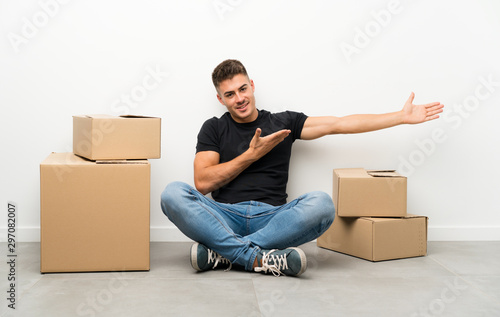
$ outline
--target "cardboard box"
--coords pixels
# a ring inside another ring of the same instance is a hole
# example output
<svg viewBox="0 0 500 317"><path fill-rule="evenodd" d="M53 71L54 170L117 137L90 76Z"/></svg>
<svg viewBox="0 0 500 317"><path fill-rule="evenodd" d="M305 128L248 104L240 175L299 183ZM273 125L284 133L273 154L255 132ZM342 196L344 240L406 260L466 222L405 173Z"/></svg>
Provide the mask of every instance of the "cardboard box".
<svg viewBox="0 0 500 317"><path fill-rule="evenodd" d="M40 164L41 234L41 272L125 271L130 270L149 270L150 266L150 230L150 163L146 160L108 162L93 162L70 153L52 153Z"/></svg>
<svg viewBox="0 0 500 317"><path fill-rule="evenodd" d="M331 227L321 236L317 240L317 246L373 261L378 261L412 257L427 255L427 225L428 219L424 216L408 215L403 218L382 218L364 217L356 218L336 217Z"/></svg>
<svg viewBox="0 0 500 317"><path fill-rule="evenodd" d="M149 159L160 158L161 154L161 118L138 116L119 116L119 117L107 115L83 115L79 116L73 116L73 152L76 154L92 160L123 159Z"/></svg>
<svg viewBox="0 0 500 317"><path fill-rule="evenodd" d="M404 217L407 213L407 178L394 171L378 171L366 170L362 168L346 168L344 169L335 169L333 180L333 199L338 215L342 217L359 217L363 216L372 217Z"/></svg>

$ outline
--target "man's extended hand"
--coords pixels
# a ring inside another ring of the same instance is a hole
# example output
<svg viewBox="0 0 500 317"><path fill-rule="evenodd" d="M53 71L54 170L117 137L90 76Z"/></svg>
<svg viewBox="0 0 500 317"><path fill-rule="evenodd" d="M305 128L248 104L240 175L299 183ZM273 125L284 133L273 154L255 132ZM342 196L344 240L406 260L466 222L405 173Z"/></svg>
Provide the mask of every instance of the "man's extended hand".
<svg viewBox="0 0 500 317"><path fill-rule="evenodd" d="M269 152L277 145L285 139L291 132L291 130L286 129L278 131L264 137L260 137L262 130L258 127L249 145L249 149L256 158L260 158Z"/></svg>
<svg viewBox="0 0 500 317"><path fill-rule="evenodd" d="M412 92L409 98L406 102L402 111L404 116L404 123L411 124L421 123L426 121L433 120L439 118L438 113L441 113L444 106L439 102L435 102L427 104L421 105L414 105L413 102L415 94Z"/></svg>

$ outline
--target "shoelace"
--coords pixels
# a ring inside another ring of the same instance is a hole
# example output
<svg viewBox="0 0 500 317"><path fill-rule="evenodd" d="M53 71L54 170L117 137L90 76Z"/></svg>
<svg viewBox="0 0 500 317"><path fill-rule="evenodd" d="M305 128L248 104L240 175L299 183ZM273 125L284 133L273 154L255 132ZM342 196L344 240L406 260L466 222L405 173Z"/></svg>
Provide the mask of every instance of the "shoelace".
<svg viewBox="0 0 500 317"><path fill-rule="evenodd" d="M266 273L269 271L275 276L286 275L280 271L288 269L286 254L278 255L270 254L278 250L274 248L267 253L263 252L262 260L262 266L254 269L257 272L262 272ZM271 261L275 264L269 264L269 261Z"/></svg>
<svg viewBox="0 0 500 317"><path fill-rule="evenodd" d="M223 257L219 254L218 253L213 251L210 249L208 249L208 263L215 262L213 267L211 268L214 269L215 269L219 263L228 264L229 266L228 268L223 271L229 271L232 267L232 263L227 259Z"/></svg>

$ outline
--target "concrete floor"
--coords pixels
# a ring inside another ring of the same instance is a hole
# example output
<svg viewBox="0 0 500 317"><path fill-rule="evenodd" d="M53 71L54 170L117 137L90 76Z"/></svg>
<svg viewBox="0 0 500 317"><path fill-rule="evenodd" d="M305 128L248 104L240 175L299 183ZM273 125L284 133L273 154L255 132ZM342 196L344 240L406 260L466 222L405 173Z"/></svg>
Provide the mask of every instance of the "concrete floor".
<svg viewBox="0 0 500 317"><path fill-rule="evenodd" d="M189 261L190 243L158 242L151 244L151 270L146 272L39 274L39 243L18 243L16 271L18 283L16 287L17 297L16 310L9 309L7 298L8 282L7 243L0 243L2 264L0 270L0 277L2 288L0 315L5 316L251 316L444 316L500 316L500 242L428 242L428 256L375 263L316 247L314 242L302 246L308 258L308 269L300 278L274 276L233 270L226 272L219 270L197 273L191 267Z"/></svg>

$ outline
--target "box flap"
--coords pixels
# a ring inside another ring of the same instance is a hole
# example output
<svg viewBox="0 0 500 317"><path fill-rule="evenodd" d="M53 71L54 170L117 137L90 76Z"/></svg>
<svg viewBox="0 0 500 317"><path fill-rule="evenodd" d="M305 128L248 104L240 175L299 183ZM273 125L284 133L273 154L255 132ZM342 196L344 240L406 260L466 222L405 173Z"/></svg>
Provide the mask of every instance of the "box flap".
<svg viewBox="0 0 500 317"><path fill-rule="evenodd" d="M388 217L360 217L361 219L372 222L372 223L387 222L403 219L404 218Z"/></svg>
<svg viewBox="0 0 500 317"><path fill-rule="evenodd" d="M427 218L427 216L418 215L412 214L407 214L406 217L403 218Z"/></svg>
<svg viewBox="0 0 500 317"><path fill-rule="evenodd" d="M334 169L334 172L341 178L360 178L381 177L406 177L393 170L367 170L363 168L343 168L339 169Z"/></svg>
<svg viewBox="0 0 500 317"><path fill-rule="evenodd" d="M121 118L159 118L157 117L146 116L140 115L120 115Z"/></svg>
<svg viewBox="0 0 500 317"><path fill-rule="evenodd" d="M405 215L407 216L401 217L365 217L367 216L359 217L365 220L370 221L374 223L382 222L397 221L404 219L423 218L427 218L427 216L418 215L410 214Z"/></svg>
<svg viewBox="0 0 500 317"><path fill-rule="evenodd" d="M375 177L405 177L401 175L394 170L367 170L368 175Z"/></svg>
<svg viewBox="0 0 500 317"><path fill-rule="evenodd" d="M85 115L75 115L72 117L82 117L86 118L103 119L108 119L113 118L111 119L130 118L158 118L160 117L156 117L141 115L122 115L118 116L106 114L87 114Z"/></svg>
<svg viewBox="0 0 500 317"><path fill-rule="evenodd" d="M98 164L148 164L148 161L146 160L136 160L125 159L121 160L96 160L95 163Z"/></svg>

